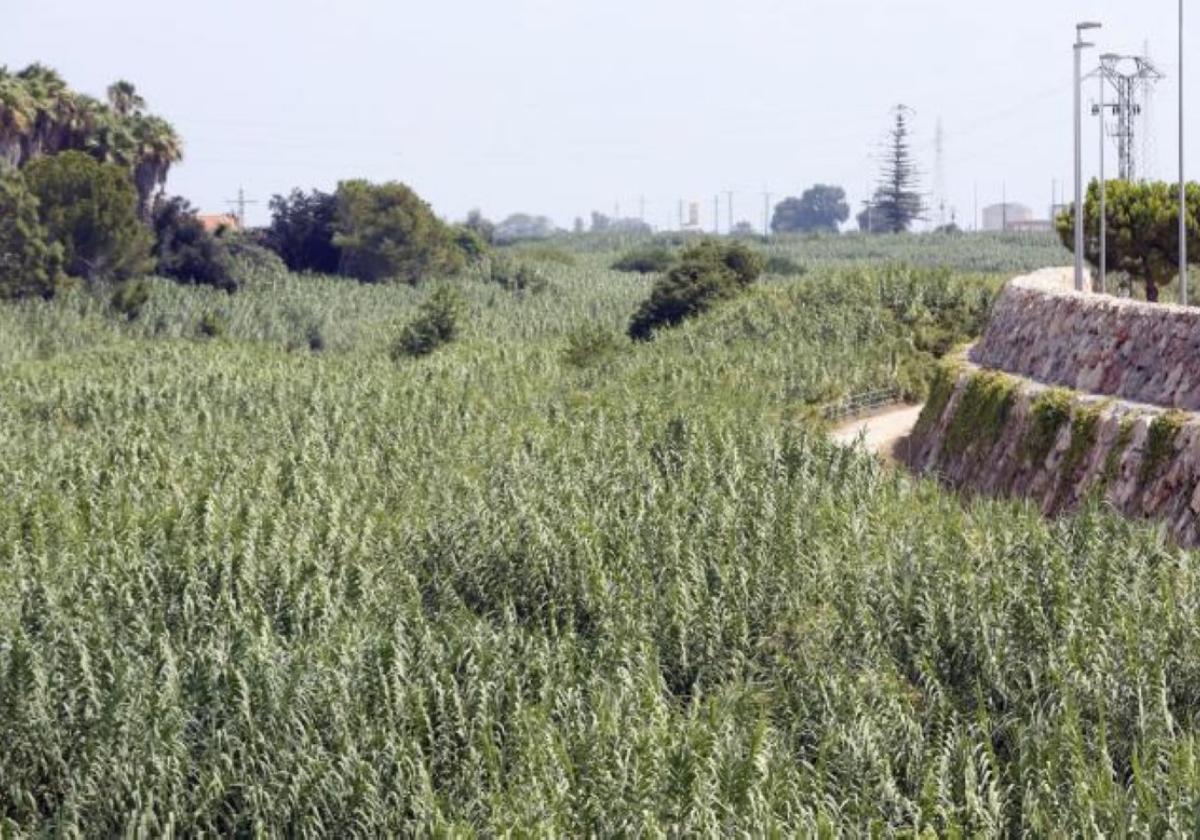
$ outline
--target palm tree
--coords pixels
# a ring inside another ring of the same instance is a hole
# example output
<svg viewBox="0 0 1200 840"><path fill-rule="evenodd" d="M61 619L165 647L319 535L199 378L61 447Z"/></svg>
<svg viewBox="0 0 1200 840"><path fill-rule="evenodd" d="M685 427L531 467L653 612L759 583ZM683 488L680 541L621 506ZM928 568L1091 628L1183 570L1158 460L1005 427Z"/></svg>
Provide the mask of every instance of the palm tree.
<svg viewBox="0 0 1200 840"><path fill-rule="evenodd" d="M164 186L171 166L183 159L183 142L171 124L158 116L134 115L130 124L135 145L132 163L135 184L139 195L139 211L144 219L149 219L152 195L155 189Z"/></svg>
<svg viewBox="0 0 1200 840"><path fill-rule="evenodd" d="M118 80L107 88L108 101L113 110L121 117L128 117L140 113L146 106L145 100L137 93L134 85L126 80Z"/></svg>
<svg viewBox="0 0 1200 840"><path fill-rule="evenodd" d="M8 71L6 67L0 66L0 168L16 168L23 162L22 150L32 129L35 109L27 88L22 80Z"/></svg>
<svg viewBox="0 0 1200 840"><path fill-rule="evenodd" d="M18 72L17 77L24 85L33 105L33 119L31 130L26 133L22 150L22 161L27 161L44 154L52 154L65 149L66 133L76 106L75 97L59 74L51 68L35 63Z"/></svg>

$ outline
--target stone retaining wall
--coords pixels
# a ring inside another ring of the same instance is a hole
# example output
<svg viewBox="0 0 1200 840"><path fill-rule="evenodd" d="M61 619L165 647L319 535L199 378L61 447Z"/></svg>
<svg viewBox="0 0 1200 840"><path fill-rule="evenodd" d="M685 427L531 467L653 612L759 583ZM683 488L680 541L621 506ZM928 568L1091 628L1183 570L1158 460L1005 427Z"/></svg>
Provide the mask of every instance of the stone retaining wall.
<svg viewBox="0 0 1200 840"><path fill-rule="evenodd" d="M1089 494L1098 496L1130 518L1162 520L1179 544L1200 546L1200 416L1048 387L1020 377L989 371L963 361L945 365L902 456L911 468L968 492L1033 499L1047 515L1074 511Z"/></svg>
<svg viewBox="0 0 1200 840"><path fill-rule="evenodd" d="M1010 282L997 301L985 336L971 351L970 359L981 367L1009 372L1040 382L1072 388L1082 392L1116 396L1130 401L1200 411L1200 309L1135 301L1073 290L1072 269L1049 269Z"/></svg>

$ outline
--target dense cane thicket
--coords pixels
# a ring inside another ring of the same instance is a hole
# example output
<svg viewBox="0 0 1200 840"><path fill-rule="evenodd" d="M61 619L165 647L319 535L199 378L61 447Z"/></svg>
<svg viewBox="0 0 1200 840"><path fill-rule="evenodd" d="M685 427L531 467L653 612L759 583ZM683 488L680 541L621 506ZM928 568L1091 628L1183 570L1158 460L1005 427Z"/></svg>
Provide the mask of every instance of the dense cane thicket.
<svg viewBox="0 0 1200 840"><path fill-rule="evenodd" d="M0 307L0 752L0 823L8 833L381 835L386 834L722 834L1167 835L1191 832L1200 798L1196 723L1200 708L1200 572L1192 556L1099 511L1051 524L1020 504L969 503L826 442L809 409L847 389L884 385L931 357L914 342L914 324L964 325L996 280L905 269L826 268L762 285L647 344L628 343L599 366L573 364L568 351L580 330L607 328L614 342L645 291L644 280L606 271L612 252L552 270L556 295L516 297L483 280L462 281L469 312L461 339L429 357L395 365L389 343L432 292L403 286L349 286L315 278L243 278L244 295L155 282L137 320L114 317L107 303L79 292ZM194 340L196 314L218 310L228 327L222 339ZM314 319L326 330L325 352L312 354L302 339Z"/></svg>

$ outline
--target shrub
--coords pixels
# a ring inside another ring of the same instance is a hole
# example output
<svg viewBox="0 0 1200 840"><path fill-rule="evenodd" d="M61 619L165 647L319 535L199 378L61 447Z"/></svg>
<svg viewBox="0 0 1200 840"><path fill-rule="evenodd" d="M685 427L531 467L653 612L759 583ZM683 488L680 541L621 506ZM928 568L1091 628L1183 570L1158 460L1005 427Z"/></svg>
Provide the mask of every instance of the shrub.
<svg viewBox="0 0 1200 840"><path fill-rule="evenodd" d="M490 262L485 279L511 292L529 294L537 294L546 290L549 286L549 282L542 273L535 268L525 263L517 263L505 258L496 258Z"/></svg>
<svg viewBox="0 0 1200 840"><path fill-rule="evenodd" d="M629 335L636 340L648 340L657 328L675 325L688 318L705 311L719 301L732 298L743 292L762 273L763 259L741 243L724 244L711 240L705 240L684 252L680 263L656 283L649 298L641 305L630 322Z"/></svg>
<svg viewBox="0 0 1200 840"><path fill-rule="evenodd" d="M150 257L151 237L138 215L138 193L128 172L115 164L104 164L81 152L74 151L37 159L25 167L24 176L29 189L38 199L39 217L48 239L62 248L66 271L91 283L107 279L123 279L148 270L152 264Z"/></svg>
<svg viewBox="0 0 1200 840"><path fill-rule="evenodd" d="M611 361L621 350L621 339L612 330L596 324L586 324L569 333L562 356L564 362L572 367L583 368L601 366Z"/></svg>
<svg viewBox="0 0 1200 840"><path fill-rule="evenodd" d="M574 267L577 263L575 255L560 248L543 245L541 246L525 247L520 249L519 254L526 259L569 267Z"/></svg>
<svg viewBox="0 0 1200 840"><path fill-rule="evenodd" d="M332 274L339 270L342 250L334 243L337 197L314 189L310 194L296 188L288 196L276 195L270 201L272 219L263 243L278 255L290 270Z"/></svg>
<svg viewBox="0 0 1200 840"><path fill-rule="evenodd" d="M38 219L38 200L27 188L21 176L15 173L0 178L0 298L52 297L63 283L62 266L63 258L61 245L48 242L46 232Z"/></svg>
<svg viewBox="0 0 1200 840"><path fill-rule="evenodd" d="M114 312L130 321L136 320L140 315L143 308L150 298L150 285L144 280L128 280L118 285L110 300L110 305Z"/></svg>
<svg viewBox="0 0 1200 840"><path fill-rule="evenodd" d="M430 207L410 188L398 182L375 185L363 180L351 180L338 185L334 243L342 250L340 272L369 283L395 280L415 284L431 276L457 273L464 265L463 253L456 247L451 229L437 218Z"/></svg>
<svg viewBox="0 0 1200 840"><path fill-rule="evenodd" d="M401 358L426 356L442 346L454 340L458 333L458 325L465 309L465 302L460 294L450 286L440 286L432 293L427 301L423 303L417 316L405 326L391 349L391 357L398 362Z"/></svg>
<svg viewBox="0 0 1200 840"><path fill-rule="evenodd" d="M225 335L227 329L225 319L217 312L210 310L203 313L197 325L197 330L200 336L208 338L217 338Z"/></svg>
<svg viewBox="0 0 1200 840"><path fill-rule="evenodd" d="M465 261L473 264L482 261L488 252L489 246L482 236L475 230L464 225L453 227L452 232L453 242Z"/></svg>
<svg viewBox="0 0 1200 840"><path fill-rule="evenodd" d="M660 247L645 247L628 252L611 265L612 269L616 271L645 274L665 272L675 263L675 257L668 249Z"/></svg>
<svg viewBox="0 0 1200 840"><path fill-rule="evenodd" d="M152 219L155 238L154 253L157 273L187 284L210 285L232 293L237 289L237 281L233 278L234 263L224 239L216 237L207 231L188 202L180 197L156 201Z"/></svg>
<svg viewBox="0 0 1200 840"><path fill-rule="evenodd" d="M785 255L773 255L767 259L765 269L767 274L789 277L801 276L805 274L807 269L802 265Z"/></svg>

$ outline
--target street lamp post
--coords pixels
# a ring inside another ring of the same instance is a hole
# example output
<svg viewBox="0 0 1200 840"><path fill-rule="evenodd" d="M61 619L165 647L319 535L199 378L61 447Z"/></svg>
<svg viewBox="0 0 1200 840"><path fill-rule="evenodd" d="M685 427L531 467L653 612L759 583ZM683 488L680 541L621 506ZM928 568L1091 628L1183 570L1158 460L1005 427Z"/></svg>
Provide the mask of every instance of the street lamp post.
<svg viewBox="0 0 1200 840"><path fill-rule="evenodd" d="M1083 268L1084 254L1082 164L1082 118L1081 111L1082 89L1082 50L1094 45L1082 40L1084 30L1100 28L1101 24L1094 22L1081 22L1076 24L1077 37L1074 46L1074 165L1075 189L1074 220L1075 264L1074 280L1076 291L1084 291L1084 272Z"/></svg>
<svg viewBox="0 0 1200 840"><path fill-rule="evenodd" d="M1179 149L1179 258L1180 298L1183 305L1188 305L1188 282L1187 213L1184 142L1184 34L1183 30L1184 18L1183 0L1179 0L1179 42L1178 69Z"/></svg>

